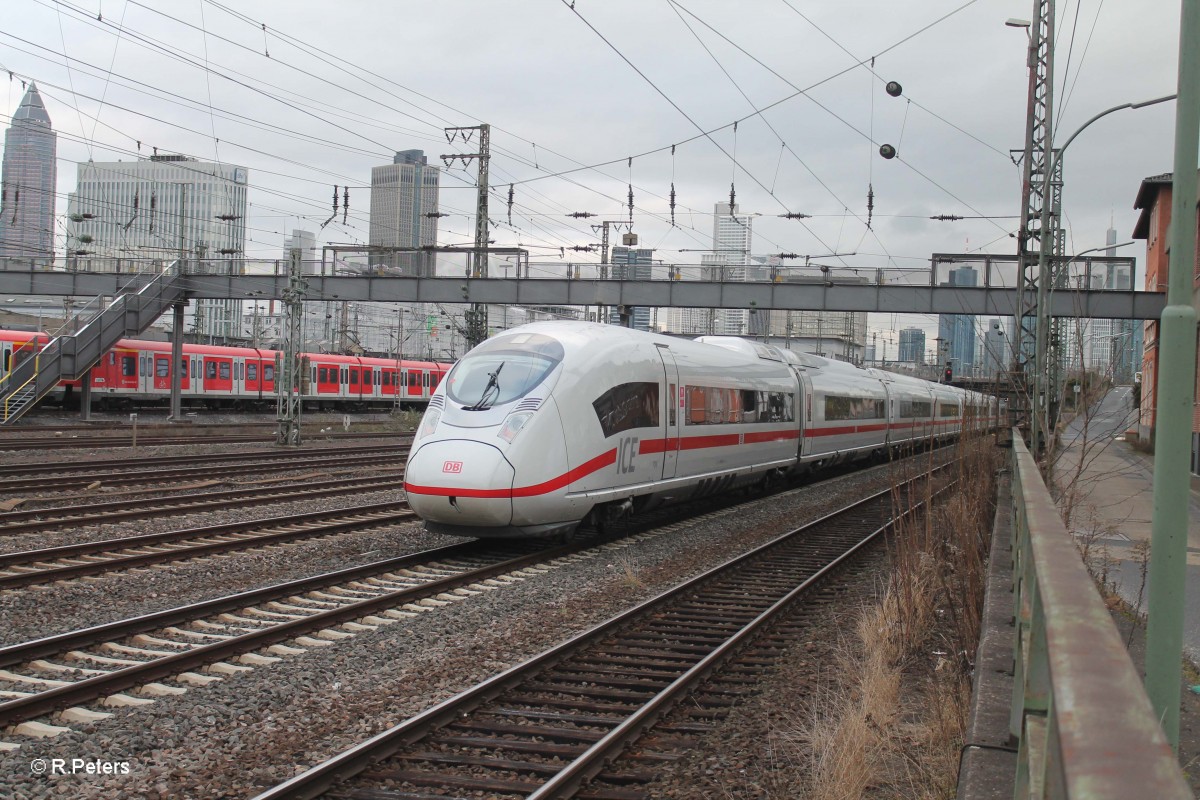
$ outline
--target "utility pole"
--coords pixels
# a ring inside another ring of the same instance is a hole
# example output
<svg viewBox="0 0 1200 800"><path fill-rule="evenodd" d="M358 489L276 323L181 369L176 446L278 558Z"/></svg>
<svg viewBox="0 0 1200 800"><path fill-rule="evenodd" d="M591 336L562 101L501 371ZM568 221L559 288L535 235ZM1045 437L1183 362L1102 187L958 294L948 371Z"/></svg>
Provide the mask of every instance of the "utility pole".
<svg viewBox="0 0 1200 800"><path fill-rule="evenodd" d="M1026 133L1023 157L1022 210L1021 226L1018 242L1018 259L1021 276L1021 286L1014 357L1017 362L1014 371L1024 375L1025 391L1013 391L1014 398L1026 398L1026 419L1031 430L1031 452L1038 454L1042 436L1039 420L1044 420L1043 407L1046 366L1043 354L1037 354L1036 341L1041 319L1039 311L1045 304L1046 281L1042 280L1038 263L1040 252L1047 242L1058 240L1058 209L1044 208L1045 188L1051 183L1053 78L1054 0L1034 0L1028 53L1029 83ZM1046 237L1045 225L1053 225L1053 237ZM1035 245L1039 248L1036 255L1031 249Z"/></svg>
<svg viewBox="0 0 1200 800"><path fill-rule="evenodd" d="M465 167L470 160L477 161L477 197L475 238L473 254L467 273L467 277L488 278L489 217L488 212L488 171L490 156L490 124L482 124L477 126L453 127L444 129L448 143L452 144L460 135L465 144L469 142L474 132L479 132L478 153L442 155L442 159L448 168L460 159ZM488 330L487 305L475 302L467 313L466 324L466 345L468 350L486 339Z"/></svg>
<svg viewBox="0 0 1200 800"><path fill-rule="evenodd" d="M277 396L277 445L299 446L301 442L301 391L304 365L301 361L303 330L303 301L307 288L301 272L301 251L297 247L289 251L289 287L283 292L283 322L280 329L283 342L282 354L276 362L275 381Z"/></svg>
<svg viewBox="0 0 1200 800"><path fill-rule="evenodd" d="M610 229L615 227L619 231L624 228L622 239L624 246L637 246L637 235L632 232L632 217L628 220L606 220L590 226L593 230L601 235L601 259L599 267L599 280L608 280L610 276ZM607 324L607 307L602 304L597 304L597 322Z"/></svg>
<svg viewBox="0 0 1200 800"><path fill-rule="evenodd" d="M1193 305L1193 260L1196 244L1197 169L1200 119L1200 0L1182 0L1170 231L1171 264L1168 269L1167 305L1161 314L1154 465L1152 538L1150 552L1146 662L1146 691L1167 738L1177 751L1179 742L1181 665L1188 553L1190 435L1195 387L1197 315Z"/></svg>

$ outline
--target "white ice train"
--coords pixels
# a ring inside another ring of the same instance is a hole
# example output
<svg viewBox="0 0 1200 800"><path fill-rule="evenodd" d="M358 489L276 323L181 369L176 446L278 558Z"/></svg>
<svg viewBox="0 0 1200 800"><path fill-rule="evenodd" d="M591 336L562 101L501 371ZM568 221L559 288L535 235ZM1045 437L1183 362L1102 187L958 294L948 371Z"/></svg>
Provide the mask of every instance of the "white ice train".
<svg viewBox="0 0 1200 800"><path fill-rule="evenodd" d="M1001 410L994 398L941 384L789 351L735 337L704 337L687 340L594 323L548 322L517 327L487 340L460 359L431 398L413 444L404 484L410 505L430 531L482 537L546 536L571 532L585 520L606 521L667 501L684 500L755 483L770 483L794 470L880 455L912 443L954 438L965 428L995 427Z"/></svg>

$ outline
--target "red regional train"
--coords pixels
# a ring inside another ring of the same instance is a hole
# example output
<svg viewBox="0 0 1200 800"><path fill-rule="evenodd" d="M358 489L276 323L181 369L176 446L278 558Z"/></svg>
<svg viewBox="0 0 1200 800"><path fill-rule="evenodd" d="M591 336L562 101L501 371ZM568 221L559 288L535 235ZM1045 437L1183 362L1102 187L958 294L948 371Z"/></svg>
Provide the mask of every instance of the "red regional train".
<svg viewBox="0 0 1200 800"><path fill-rule="evenodd" d="M445 363L305 352L302 356L301 393L306 407L323 410L344 410L382 406L406 405L424 406L452 364ZM183 402L212 408L245 409L268 406L275 402L275 371L280 352L271 349L184 344L181 389ZM170 399L170 342L121 339L92 369L90 375L93 402L102 408L122 408ZM8 375L9 369L47 344L51 337L43 333L0 330L0 381ZM78 396L80 381L65 381L47 400L60 403Z"/></svg>

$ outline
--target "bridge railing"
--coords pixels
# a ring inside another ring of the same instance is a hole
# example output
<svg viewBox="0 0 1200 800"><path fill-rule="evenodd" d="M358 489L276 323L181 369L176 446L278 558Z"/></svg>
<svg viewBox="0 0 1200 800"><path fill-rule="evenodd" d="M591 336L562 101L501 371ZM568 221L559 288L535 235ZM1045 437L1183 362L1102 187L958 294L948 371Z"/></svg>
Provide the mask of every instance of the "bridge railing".
<svg viewBox="0 0 1200 800"><path fill-rule="evenodd" d="M1009 730L1019 741L1015 798L1085 798L1089 800L1138 798L1181 799L1194 797L1149 702L1140 677L1104 604L1020 434L1013 434L1014 567L1016 623L1014 694Z"/></svg>

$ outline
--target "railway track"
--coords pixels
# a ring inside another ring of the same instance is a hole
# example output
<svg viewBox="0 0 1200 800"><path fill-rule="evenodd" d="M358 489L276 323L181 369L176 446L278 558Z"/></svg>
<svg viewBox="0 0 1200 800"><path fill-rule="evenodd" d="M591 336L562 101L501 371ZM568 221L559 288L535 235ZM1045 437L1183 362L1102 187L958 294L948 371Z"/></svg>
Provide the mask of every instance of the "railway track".
<svg viewBox="0 0 1200 800"><path fill-rule="evenodd" d="M22 439L14 438L0 438L0 451L9 450L109 448L138 446L143 447L244 443L270 443L276 440L275 434L234 434L191 436L164 436L146 435L139 432L136 441L132 435L92 436L31 437ZM310 438L316 437L341 440L354 439L378 439L382 434L375 432L344 432L336 434L330 432L322 434L310 433L306 435Z"/></svg>
<svg viewBox="0 0 1200 800"><path fill-rule="evenodd" d="M82 706L114 707L147 704L156 696L181 693L196 686L343 639L551 569L556 561L565 561L596 544L576 543L542 550L523 543L500 545L472 541L386 560L0 648L0 727L11 737L56 735L73 722L92 721L112 712ZM0 749L14 749L15 743L0 743ZM49 723L36 720L56 713ZM123 693L137 686L137 696ZM169 678L174 685L159 683Z"/></svg>
<svg viewBox="0 0 1200 800"><path fill-rule="evenodd" d="M240 489L202 492L134 499L126 498L108 502L18 510L0 514L0 537L34 534L65 527L76 528L124 521L262 505L278 502L399 489L403 476L402 469L380 473L367 477L349 477L299 483L290 481L283 485L261 485Z"/></svg>
<svg viewBox="0 0 1200 800"><path fill-rule="evenodd" d="M347 450L340 448L336 450L312 449L277 457L267 454L237 455L212 458L188 457L166 463L153 459L142 462L132 458L128 463L98 462L85 465L62 463L31 465L0 471L0 495L37 489L58 491L85 488L97 483L106 486L123 486L157 484L167 480L182 480L208 478L215 474L227 476L318 468L378 467L385 458L406 458L408 450L406 445Z"/></svg>
<svg viewBox="0 0 1200 800"><path fill-rule="evenodd" d="M328 797L377 799L475 795L541 798L579 796L605 800L633 800L647 796L642 788L655 779L654 764L679 756L668 751L683 740L712 731L717 721L757 682L753 674L721 674L733 658L770 630L777 648L787 613L807 600L816 586L880 538L893 525L893 490L886 490L804 526L631 609L392 728L258 796L255 800L316 797L333 788ZM652 730L661 752L641 748L637 758L616 761L626 748ZM660 725L659 721L689 694L692 700L686 720ZM717 673L725 689L699 695L690 693Z"/></svg>
<svg viewBox="0 0 1200 800"><path fill-rule="evenodd" d="M380 503L350 508L223 524L129 537L71 544L62 546L0 555L0 591L163 563L170 563L233 551L294 542L408 522L416 519L416 515L394 503Z"/></svg>
<svg viewBox="0 0 1200 800"><path fill-rule="evenodd" d="M343 447L333 449L321 447L309 447L278 449L264 449L238 452L126 458L122 459L105 458L0 465L0 478L7 478L39 474L84 471L91 469L140 468L155 466L167 467L190 464L207 463L235 463L258 460L292 461L326 453L349 454L385 453L411 444L411 435L395 437L395 444Z"/></svg>

